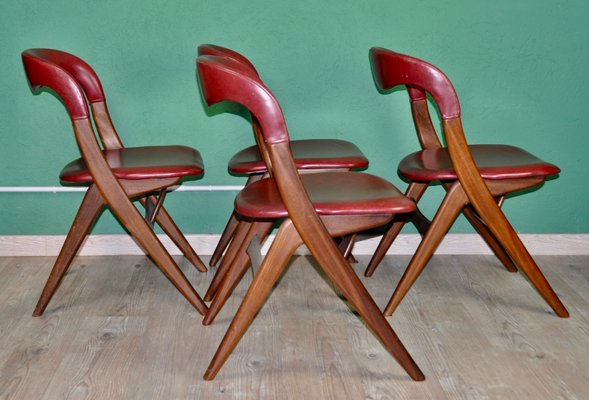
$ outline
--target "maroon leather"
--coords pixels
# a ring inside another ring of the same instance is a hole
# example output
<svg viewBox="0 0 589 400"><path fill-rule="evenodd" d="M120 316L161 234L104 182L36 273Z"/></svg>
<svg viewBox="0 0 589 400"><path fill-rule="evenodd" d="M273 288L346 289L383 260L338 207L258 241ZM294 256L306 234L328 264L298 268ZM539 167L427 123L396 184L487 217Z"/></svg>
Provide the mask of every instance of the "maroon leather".
<svg viewBox="0 0 589 400"><path fill-rule="evenodd" d="M203 161L199 152L193 148L182 146L151 146L147 147L131 147L113 150L104 150L103 153L115 176L120 179L138 180L143 179L158 179L201 175L204 171ZM81 158L71 162L64 167L60 174L60 181L75 183L88 183L94 181Z"/></svg>
<svg viewBox="0 0 589 400"><path fill-rule="evenodd" d="M71 54L62 51L50 49L38 49L26 50L23 54L23 58L26 52L27 57L33 57L44 60L57 65L72 75L82 88L89 102L93 103L105 100L104 92L99 79L94 70L83 60Z"/></svg>
<svg viewBox="0 0 589 400"><path fill-rule="evenodd" d="M24 67L30 86L33 91L38 91L40 87L45 86L50 88L61 98L65 105L72 120L87 119L89 115L86 99L81 88L71 74L59 66L45 59L40 52L34 49L25 51L21 54Z"/></svg>
<svg viewBox="0 0 589 400"><path fill-rule="evenodd" d="M308 140L294 140L290 142L290 145L297 169L301 170L310 169L364 169L368 167L368 160L357 146L350 142L336 139L310 139ZM251 146L235 154L230 160L228 164L228 169L231 174L238 175L247 175L257 173L262 173L267 171L266 165L262 159L257 146Z"/></svg>
<svg viewBox="0 0 589 400"><path fill-rule="evenodd" d="M450 81L443 72L436 67L419 59L381 48L376 47L369 50L370 58L374 79L380 91L387 91L399 85L409 85L409 93L413 102L426 97L424 91L430 93L438 106L442 119L450 119L460 116L460 107L457 95Z"/></svg>
<svg viewBox="0 0 589 400"><path fill-rule="evenodd" d="M301 175L302 182L318 214L323 215L382 215L412 212L416 207L414 202L406 197L394 186L386 180L366 173L346 172L322 172ZM282 218L288 215L273 178L266 178L245 187L238 195L235 200L235 209L240 215L252 218Z"/></svg>
<svg viewBox="0 0 589 400"><path fill-rule="evenodd" d="M554 175L561 171L558 167L542 160L520 148L506 145L484 145L470 145L469 149L482 177L489 180L512 179ZM458 179L451 162L447 149L442 147L441 149L427 149L407 155L399 164L398 171L401 176L409 180L422 182L452 180Z"/></svg>
<svg viewBox="0 0 589 400"><path fill-rule="evenodd" d="M271 92L261 81L256 73L242 63L230 58L206 55L197 57L197 67L202 94L206 102L210 106L222 101L232 101L243 105L249 109L250 113L260 121L265 141L269 143L280 143L289 141L288 131L279 104Z"/></svg>
<svg viewBox="0 0 589 400"><path fill-rule="evenodd" d="M259 75L255 67L246 57L239 53L233 50L223 47L215 45L209 44L203 44L198 47L198 55L200 56L205 55L227 57L244 64L250 68L257 75Z"/></svg>

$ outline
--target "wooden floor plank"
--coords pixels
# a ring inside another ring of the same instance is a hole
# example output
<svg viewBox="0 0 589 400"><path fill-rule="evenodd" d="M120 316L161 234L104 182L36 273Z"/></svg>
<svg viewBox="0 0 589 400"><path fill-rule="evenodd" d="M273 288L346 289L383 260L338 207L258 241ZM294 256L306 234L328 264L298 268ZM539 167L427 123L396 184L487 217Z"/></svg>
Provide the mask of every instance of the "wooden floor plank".
<svg viewBox="0 0 589 400"><path fill-rule="evenodd" d="M537 256L538 263L571 313L571 319L557 318L521 274L510 274L491 256L435 256L389 321L427 377L425 382L413 383L341 298L309 257L296 256L215 381L206 382L201 378L252 279L249 271L212 326L203 327L200 315L182 298L158 269L144 256L78 257L42 318L30 317L54 257L0 257L0 399L394 399L589 399L589 256ZM386 304L408 261L408 256L388 256L372 278L360 277L381 308ZM178 263L200 294L205 292L214 271L202 275L179 256ZM360 276L369 258L360 257L354 268Z"/></svg>

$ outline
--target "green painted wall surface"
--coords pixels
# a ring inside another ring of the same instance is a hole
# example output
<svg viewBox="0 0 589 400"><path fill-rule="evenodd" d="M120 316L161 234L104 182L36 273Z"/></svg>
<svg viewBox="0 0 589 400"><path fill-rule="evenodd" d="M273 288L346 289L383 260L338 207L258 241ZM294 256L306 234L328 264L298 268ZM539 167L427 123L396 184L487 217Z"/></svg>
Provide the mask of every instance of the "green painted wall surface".
<svg viewBox="0 0 589 400"><path fill-rule="evenodd" d="M293 137L338 137L355 141L372 161L369 171L394 181L402 190L407 186L396 176L396 165L401 156L417 148L405 92L382 96L375 90L366 54L371 46L381 46L421 57L439 66L453 81L462 102L464 127L471 143L503 142L524 147L561 167L564 173L531 194L510 198L504 208L518 231L533 233L589 233L589 190L587 185L589 136L589 51L589 3L585 0L499 0L491 2L454 1L446 3L433 0L409 1L216 1L65 1L3 0L0 6L0 89L1 186L59 186L57 175L63 164L78 156L70 123L62 105L51 94L31 95L20 62L20 51L33 47L51 47L71 52L89 61L102 79L114 121L127 145L186 144L200 149L207 167L204 179L188 184L209 185L240 185L244 180L226 174L226 161L239 148L254 143L246 121L236 114L208 116L203 108L193 65L198 43L216 43L247 54L281 102ZM81 199L80 193L42 194L0 194L0 234L66 234ZM167 207L186 233L219 233L232 206L233 193L187 192L170 194ZM121 233L119 225L106 211L94 233ZM431 214L442 197L438 187L424 201L426 214ZM454 232L471 231L464 221L457 221Z"/></svg>

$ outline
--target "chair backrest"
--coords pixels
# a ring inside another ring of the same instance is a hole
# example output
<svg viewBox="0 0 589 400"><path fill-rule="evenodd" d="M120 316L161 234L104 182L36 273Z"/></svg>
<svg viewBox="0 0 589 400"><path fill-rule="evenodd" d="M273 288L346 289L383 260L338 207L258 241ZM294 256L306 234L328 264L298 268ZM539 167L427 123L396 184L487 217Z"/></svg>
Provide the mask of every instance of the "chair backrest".
<svg viewBox="0 0 589 400"><path fill-rule="evenodd" d="M259 75L255 67L246 57L239 53L235 51L221 46L210 44L203 44L198 47L198 55L200 56L205 55L227 57L225 58L230 58L247 66L257 75Z"/></svg>
<svg viewBox="0 0 589 400"><path fill-rule="evenodd" d="M40 49L33 49L22 52L22 60L27 77L32 90L37 92L42 87L47 87L54 91L61 99L65 105L71 119L76 139L85 164L102 194L109 192L113 193L120 201L128 201L124 191L112 172L110 167L105 159L91 122L91 116L84 91L80 83L82 80L90 88L95 89L100 88L92 93L94 100L103 104L103 97L100 97L101 88L97 77L95 82L92 74L88 75L84 63L75 57L59 51ZM80 80L76 79L75 75L84 76ZM98 87L94 84L98 81Z"/></svg>
<svg viewBox="0 0 589 400"><path fill-rule="evenodd" d="M414 120L422 147L441 147L427 109L426 93L430 94L438 107L442 120L442 128L444 137L446 141L451 161L459 180L471 203L479 210L483 205L488 208L498 208L474 161L467 144L462 125L459 101L453 86L447 76L436 67L422 60L381 48L372 48L369 53L374 79L379 90L388 91L399 85L405 85L409 92Z"/></svg>
<svg viewBox="0 0 589 400"><path fill-rule="evenodd" d="M291 153L289 136L280 105L271 92L251 69L230 58L215 56L200 56L197 60L197 69L203 98L209 106L222 101L231 101L241 104L249 110L255 120L259 122L259 128L266 147L268 160L267 168L272 172L283 202L297 230L310 251L316 256L322 252L321 256L328 255L333 258L342 257L316 212L304 188Z"/></svg>
<svg viewBox="0 0 589 400"><path fill-rule="evenodd" d="M423 148L438 148L442 146L428 110L426 93L430 93L436 103L443 119L448 119L460 117L460 105L455 91L452 84L445 74L436 67L420 59L377 47L370 49L369 55L374 79L379 90L383 92L388 91L399 85L406 85L409 94L414 122L419 140Z"/></svg>
<svg viewBox="0 0 589 400"><path fill-rule="evenodd" d="M94 121L104 149L116 149L124 147L112 123L106 103L106 98L100 81L96 73L85 61L74 55L63 51L52 49L28 49L22 53L23 62L32 87L34 86L31 81L27 66L45 62L46 63L60 68L69 74L83 91L92 111L89 115ZM36 68L32 66L30 68Z"/></svg>

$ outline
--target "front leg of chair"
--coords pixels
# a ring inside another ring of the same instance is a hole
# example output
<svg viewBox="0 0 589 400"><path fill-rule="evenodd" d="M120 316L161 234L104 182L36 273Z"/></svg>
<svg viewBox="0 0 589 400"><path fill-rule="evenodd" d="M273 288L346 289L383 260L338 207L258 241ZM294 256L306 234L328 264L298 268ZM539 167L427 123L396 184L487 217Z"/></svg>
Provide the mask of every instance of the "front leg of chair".
<svg viewBox="0 0 589 400"><path fill-rule="evenodd" d="M406 223L405 219L394 222L381 239L374 254L371 259L365 271L364 275L367 277L371 277L379 265L394 241ZM413 200L417 203L429 185L425 183L411 182L408 187L405 195Z"/></svg>
<svg viewBox="0 0 589 400"><path fill-rule="evenodd" d="M266 239L274 224L273 220L272 222L253 222L250 227L246 236L242 241L238 251L222 280L216 292L215 296L203 321L203 325L210 325L214 320L239 282L240 282L250 262L249 256L245 253L256 234L261 243ZM226 261L224 257L223 263Z"/></svg>
<svg viewBox="0 0 589 400"><path fill-rule="evenodd" d="M163 245L159 240L149 225L130 201L123 192L122 188L108 185L102 192L108 205L123 225L143 248L153 261L164 274L188 301L191 304L204 316L207 311L207 307Z"/></svg>
<svg viewBox="0 0 589 400"><path fill-rule="evenodd" d="M161 228L182 252L187 259L201 272L206 272L207 268L189 243L184 235L177 226L163 206L162 206L156 216L156 221ZM141 199L145 201L156 201L150 195L149 199Z"/></svg>
<svg viewBox="0 0 589 400"><path fill-rule="evenodd" d="M515 231L501 210L490 196L487 200L481 196L478 198L470 198L478 213L500 243L544 299L558 316L564 318L569 317L569 313L556 294L542 273Z"/></svg>
<svg viewBox="0 0 589 400"><path fill-rule="evenodd" d="M204 380L213 380L251 323L277 281L286 267L294 251L301 245L302 241L293 225L291 220L285 220L281 226L278 233L245 296L211 362L204 375Z"/></svg>
<svg viewBox="0 0 589 400"><path fill-rule="evenodd" d="M463 214L478 233L492 250L495 255L501 262L507 271L515 273L517 272L517 268L503 247L498 242L494 235L490 232L488 228L479 218L471 207L472 206L466 206L462 211Z"/></svg>
<svg viewBox="0 0 589 400"><path fill-rule="evenodd" d="M388 351L397 361L413 380L422 381L425 377L404 346L358 277L353 269L332 244L327 242L328 238L321 235L312 234L304 242L307 246L327 276L331 280L380 340ZM329 228L329 220L325 225Z"/></svg>
<svg viewBox="0 0 589 400"><path fill-rule="evenodd" d="M468 201L468 199L459 182L457 180L447 192L445 197L436 214L426 234L422 240L410 262L384 311L384 315L390 316L398 306L431 258L434 252L461 211Z"/></svg>
<svg viewBox="0 0 589 400"><path fill-rule="evenodd" d="M42 315L55 292L59 286L72 261L101 210L104 205L104 201L95 185L91 185L88 189L71 227L50 274L33 313L34 317Z"/></svg>

